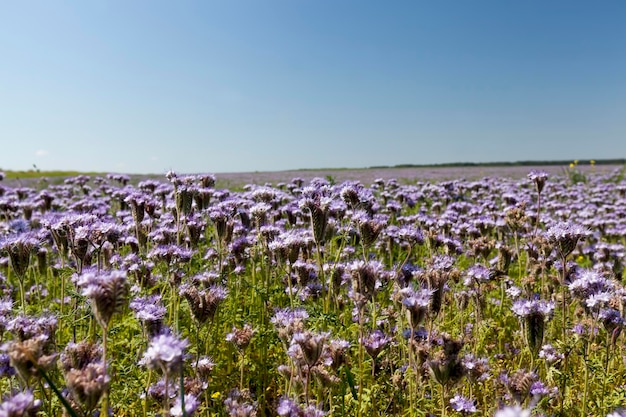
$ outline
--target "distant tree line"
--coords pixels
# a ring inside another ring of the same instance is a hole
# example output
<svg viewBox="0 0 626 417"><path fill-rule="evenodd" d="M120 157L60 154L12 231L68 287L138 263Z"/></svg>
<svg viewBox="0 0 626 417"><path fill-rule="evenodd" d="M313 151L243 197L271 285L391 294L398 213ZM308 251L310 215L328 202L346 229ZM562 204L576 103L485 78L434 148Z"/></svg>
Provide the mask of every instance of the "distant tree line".
<svg viewBox="0 0 626 417"><path fill-rule="evenodd" d="M499 167L522 166L570 166L568 165L574 161L571 160L547 160L543 161L526 161L504 162L482 162L478 163L468 162L443 163L439 164L400 164L392 166L373 166L369 168L376 168L374 169L387 168L416 168L439 167ZM623 158L619 159L581 159L577 160L577 165L590 165L592 161L596 165L622 165L626 164L626 159Z"/></svg>

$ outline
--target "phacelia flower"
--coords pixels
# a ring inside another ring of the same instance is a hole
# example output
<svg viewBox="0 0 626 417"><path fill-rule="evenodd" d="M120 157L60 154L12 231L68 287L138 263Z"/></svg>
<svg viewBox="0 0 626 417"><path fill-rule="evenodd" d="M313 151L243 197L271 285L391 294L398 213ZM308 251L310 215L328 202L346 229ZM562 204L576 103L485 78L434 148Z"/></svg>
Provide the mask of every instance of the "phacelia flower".
<svg viewBox="0 0 626 417"><path fill-rule="evenodd" d="M457 394L450 400L450 404L452 409L465 415L477 412L477 409L475 405L475 401L466 398L462 396Z"/></svg>
<svg viewBox="0 0 626 417"><path fill-rule="evenodd" d="M582 226L570 223L559 223L549 228L546 234L548 238L556 247L561 257L564 258L568 256L576 247L579 241L585 236L586 232Z"/></svg>
<svg viewBox="0 0 626 417"><path fill-rule="evenodd" d="M237 348L241 351L245 350L251 341L252 337L257 332L249 324L245 324L241 329L234 327L230 333L226 335L226 341L233 343Z"/></svg>
<svg viewBox="0 0 626 417"><path fill-rule="evenodd" d="M200 402L197 397L191 394L184 394L184 413L183 410L182 401L179 395L175 400L174 405L170 410L170 415L174 417L190 416L196 411L200 404Z"/></svg>
<svg viewBox="0 0 626 417"><path fill-rule="evenodd" d="M151 340L148 348L141 359L140 364L144 365L151 369L158 369L170 375L177 373L182 365L184 357L183 352L189 343L186 339L182 340L171 334L162 334L155 337Z"/></svg>
<svg viewBox="0 0 626 417"><path fill-rule="evenodd" d="M26 417L35 416L42 403L40 400L35 400L35 399L31 391L27 391L23 392L20 392L12 396L3 399L3 401L0 405L0 416L13 417Z"/></svg>
<svg viewBox="0 0 626 417"><path fill-rule="evenodd" d="M108 328L109 323L114 313L121 310L127 301L129 289L126 277L126 272L122 271L99 271L91 270L81 274L75 278L75 282L82 290L81 294L91 300L93 312L99 324L104 328Z"/></svg>

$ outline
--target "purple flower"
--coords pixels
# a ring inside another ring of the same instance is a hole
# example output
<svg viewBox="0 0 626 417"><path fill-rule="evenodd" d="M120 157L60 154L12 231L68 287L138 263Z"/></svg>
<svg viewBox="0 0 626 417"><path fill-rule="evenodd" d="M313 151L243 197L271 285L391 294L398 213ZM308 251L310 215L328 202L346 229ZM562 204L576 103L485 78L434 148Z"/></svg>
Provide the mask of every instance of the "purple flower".
<svg viewBox="0 0 626 417"><path fill-rule="evenodd" d="M182 402L180 396L176 397L174 405L170 410L170 415L175 417L190 416L196 411L200 404L200 402L197 397L191 394L184 394L184 411L183 413Z"/></svg>
<svg viewBox="0 0 626 417"><path fill-rule="evenodd" d="M550 394L550 390L540 381L537 381L533 382L530 388L530 394L533 396L537 396L542 397Z"/></svg>
<svg viewBox="0 0 626 417"><path fill-rule="evenodd" d="M198 323L203 324L210 320L212 320L217 312L219 306L226 297L228 292L226 288L219 285L214 285L206 289L199 290L196 285L186 283L181 286L180 290L180 294L183 295L188 302L193 316L197 321Z"/></svg>
<svg viewBox="0 0 626 417"><path fill-rule="evenodd" d="M489 281L489 276L490 272L488 268L480 264L476 264L469 267L466 271L466 277L464 280L464 285L469 286L473 283L479 284Z"/></svg>
<svg viewBox="0 0 626 417"><path fill-rule="evenodd" d="M82 289L82 295L90 299L95 317L99 323L104 328L108 328L109 323L114 313L122 309L126 302L129 290L125 271L100 271L90 270L74 277L77 286Z"/></svg>
<svg viewBox="0 0 626 417"><path fill-rule="evenodd" d="M303 330L304 322L309 316L305 309L294 309L286 308L284 309L277 310L271 320L271 323L274 324L280 338L285 341L288 341L294 333L300 332Z"/></svg>
<svg viewBox="0 0 626 417"><path fill-rule="evenodd" d="M564 355L556 350L551 344L545 344L541 349L539 353L539 357L544 359L548 363L552 364L557 362L563 359Z"/></svg>
<svg viewBox="0 0 626 417"><path fill-rule="evenodd" d="M189 262L193 253L191 250L172 244L167 245L161 245L153 249L148 253L148 257L157 260L162 260L171 265L175 263L180 263Z"/></svg>
<svg viewBox="0 0 626 417"><path fill-rule="evenodd" d="M520 317L526 317L532 314L540 314L544 317L550 317L555 307L554 302L550 301L540 300L526 300L522 299L514 302L512 308L513 312Z"/></svg>
<svg viewBox="0 0 626 417"><path fill-rule="evenodd" d="M573 251L578 243L586 234L586 230L580 225L569 223L558 223L551 227L546 233L548 238L556 247L561 257L565 258Z"/></svg>
<svg viewBox="0 0 626 417"><path fill-rule="evenodd" d="M257 413L258 404L256 402L252 402L250 398L246 398L249 396L242 394L239 390L235 389L228 394L228 397L224 401L225 408L228 414L233 417L255 417Z"/></svg>
<svg viewBox="0 0 626 417"><path fill-rule="evenodd" d="M130 302L129 306L131 310L133 310L137 319L145 326L147 331L150 336L154 336L160 333L162 329L163 320L166 313L166 308L161 303L161 299L160 295L151 295L153 296L139 297Z"/></svg>
<svg viewBox="0 0 626 417"><path fill-rule="evenodd" d="M365 348L368 354L375 360L383 349L388 345L391 339L387 336L380 330L375 330L366 337L360 341Z"/></svg>
<svg viewBox="0 0 626 417"><path fill-rule="evenodd" d="M276 411L279 416L284 417L300 417L301 410L297 403L292 400L285 397L280 399L279 404Z"/></svg>
<svg viewBox="0 0 626 417"><path fill-rule="evenodd" d="M23 279L30 262L30 255L39 244L39 240L33 231L23 233L3 238L0 242L0 252L6 252L9 256L13 270L18 277L18 278Z"/></svg>
<svg viewBox="0 0 626 417"><path fill-rule="evenodd" d="M151 340L148 348L139 363L146 366L150 369L159 369L170 375L176 373L182 365L184 357L183 352L189 343L186 339L181 340L176 336L169 334L162 334L155 337Z"/></svg>
<svg viewBox="0 0 626 417"><path fill-rule="evenodd" d="M576 273L575 279L570 283L568 285L569 290L576 296L582 299L588 298L591 294L608 291L614 289L614 284L597 271L590 269L582 269Z"/></svg>
<svg viewBox="0 0 626 417"><path fill-rule="evenodd" d="M468 378L473 381L484 381L488 379L490 375L490 367L487 358L477 358L472 354L466 354L463 358L461 362L466 374Z"/></svg>
<svg viewBox="0 0 626 417"><path fill-rule="evenodd" d="M325 343L329 337L329 333L313 333L309 331L304 331L293 335L290 346L287 353L293 359L297 361L302 361L310 367L315 366L319 361L321 357Z"/></svg>
<svg viewBox="0 0 626 417"><path fill-rule="evenodd" d="M246 349L250 342L253 336L257 332L249 324L245 324L241 329L233 327L231 333L227 334L225 340L234 344L238 349L242 351Z"/></svg>
<svg viewBox="0 0 626 417"><path fill-rule="evenodd" d="M20 392L10 397L5 398L1 404L0 402L0 416L13 417L18 417L35 416L41 404L41 400L37 400L36 401L31 391L27 391L23 392Z"/></svg>
<svg viewBox="0 0 626 417"><path fill-rule="evenodd" d="M7 322L6 329L11 333L16 336L17 339L21 341L37 337L44 337L51 340L57 326L57 318L51 315L46 315L38 317L34 317L25 315L20 315Z"/></svg>
<svg viewBox="0 0 626 417"><path fill-rule="evenodd" d="M162 320L165 317L166 309L161 303L161 295L152 295L145 297L139 297L130 302L129 306L131 310L133 310L138 320L142 322L153 322Z"/></svg>
<svg viewBox="0 0 626 417"><path fill-rule="evenodd" d="M544 187L546 181L548 177L548 173L544 171L536 170L531 170L528 175L528 179L534 182L535 182L537 189L538 193L541 193Z"/></svg>
<svg viewBox="0 0 626 417"><path fill-rule="evenodd" d="M14 375L15 375L15 370L10 364L10 358L8 354L4 353L0 353L0 378L7 377Z"/></svg>
<svg viewBox="0 0 626 417"><path fill-rule="evenodd" d="M464 414L468 414L477 412L477 408L476 408L474 400L471 400L457 394L450 400L450 404L453 410Z"/></svg>

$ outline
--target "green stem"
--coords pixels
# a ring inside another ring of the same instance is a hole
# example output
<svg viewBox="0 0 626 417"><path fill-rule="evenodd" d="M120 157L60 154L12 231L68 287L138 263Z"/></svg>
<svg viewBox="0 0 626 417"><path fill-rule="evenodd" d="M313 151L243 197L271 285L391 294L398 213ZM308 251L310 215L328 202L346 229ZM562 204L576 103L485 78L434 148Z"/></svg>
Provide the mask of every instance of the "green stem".
<svg viewBox="0 0 626 417"><path fill-rule="evenodd" d="M587 404L589 385L589 368L588 363L589 349L591 341L590 340L586 342L583 361L584 363L584 383L583 404L583 408L582 415L585 416L587 415ZM593 333L593 327L592 329L592 335Z"/></svg>
<svg viewBox="0 0 626 417"><path fill-rule="evenodd" d="M602 384L601 407L601 415L606 415L605 405L606 389L606 382L608 378L609 374L610 356L610 352L611 334L607 332L605 351L605 363L604 369L605 371Z"/></svg>
<svg viewBox="0 0 626 417"><path fill-rule="evenodd" d="M68 413L72 417L79 417L77 413L76 413L68 402L53 382L42 368L36 366L38 372L46 381L49 385Z"/></svg>
<svg viewBox="0 0 626 417"><path fill-rule="evenodd" d="M359 378L358 401L358 416L361 417L362 415L362 402L363 396L364 374L364 368L363 370L364 361L363 336L363 307L359 307L359 347L358 351L359 363Z"/></svg>
<svg viewBox="0 0 626 417"><path fill-rule="evenodd" d="M103 363L105 371L105 375L108 374L107 357L107 341L108 327L102 327L103 337ZM101 411L100 415L108 416L109 402L109 391L108 386L104 392L102 398Z"/></svg>

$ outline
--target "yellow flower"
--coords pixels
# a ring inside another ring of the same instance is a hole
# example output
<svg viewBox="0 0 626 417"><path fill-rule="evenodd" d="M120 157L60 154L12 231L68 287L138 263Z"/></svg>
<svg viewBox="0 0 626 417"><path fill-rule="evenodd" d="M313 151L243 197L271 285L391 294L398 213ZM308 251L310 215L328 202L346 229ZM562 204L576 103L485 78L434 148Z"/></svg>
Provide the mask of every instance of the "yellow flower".
<svg viewBox="0 0 626 417"><path fill-rule="evenodd" d="M574 163L570 163L569 166L572 170L575 166Z"/></svg>
<svg viewBox="0 0 626 417"><path fill-rule="evenodd" d="M590 160L590 163L592 166L595 165L596 160L595 162L595 160Z"/></svg>
<svg viewBox="0 0 626 417"><path fill-rule="evenodd" d="M212 400L213 399L217 399L221 397L221 392L217 391L215 392L211 395Z"/></svg>

